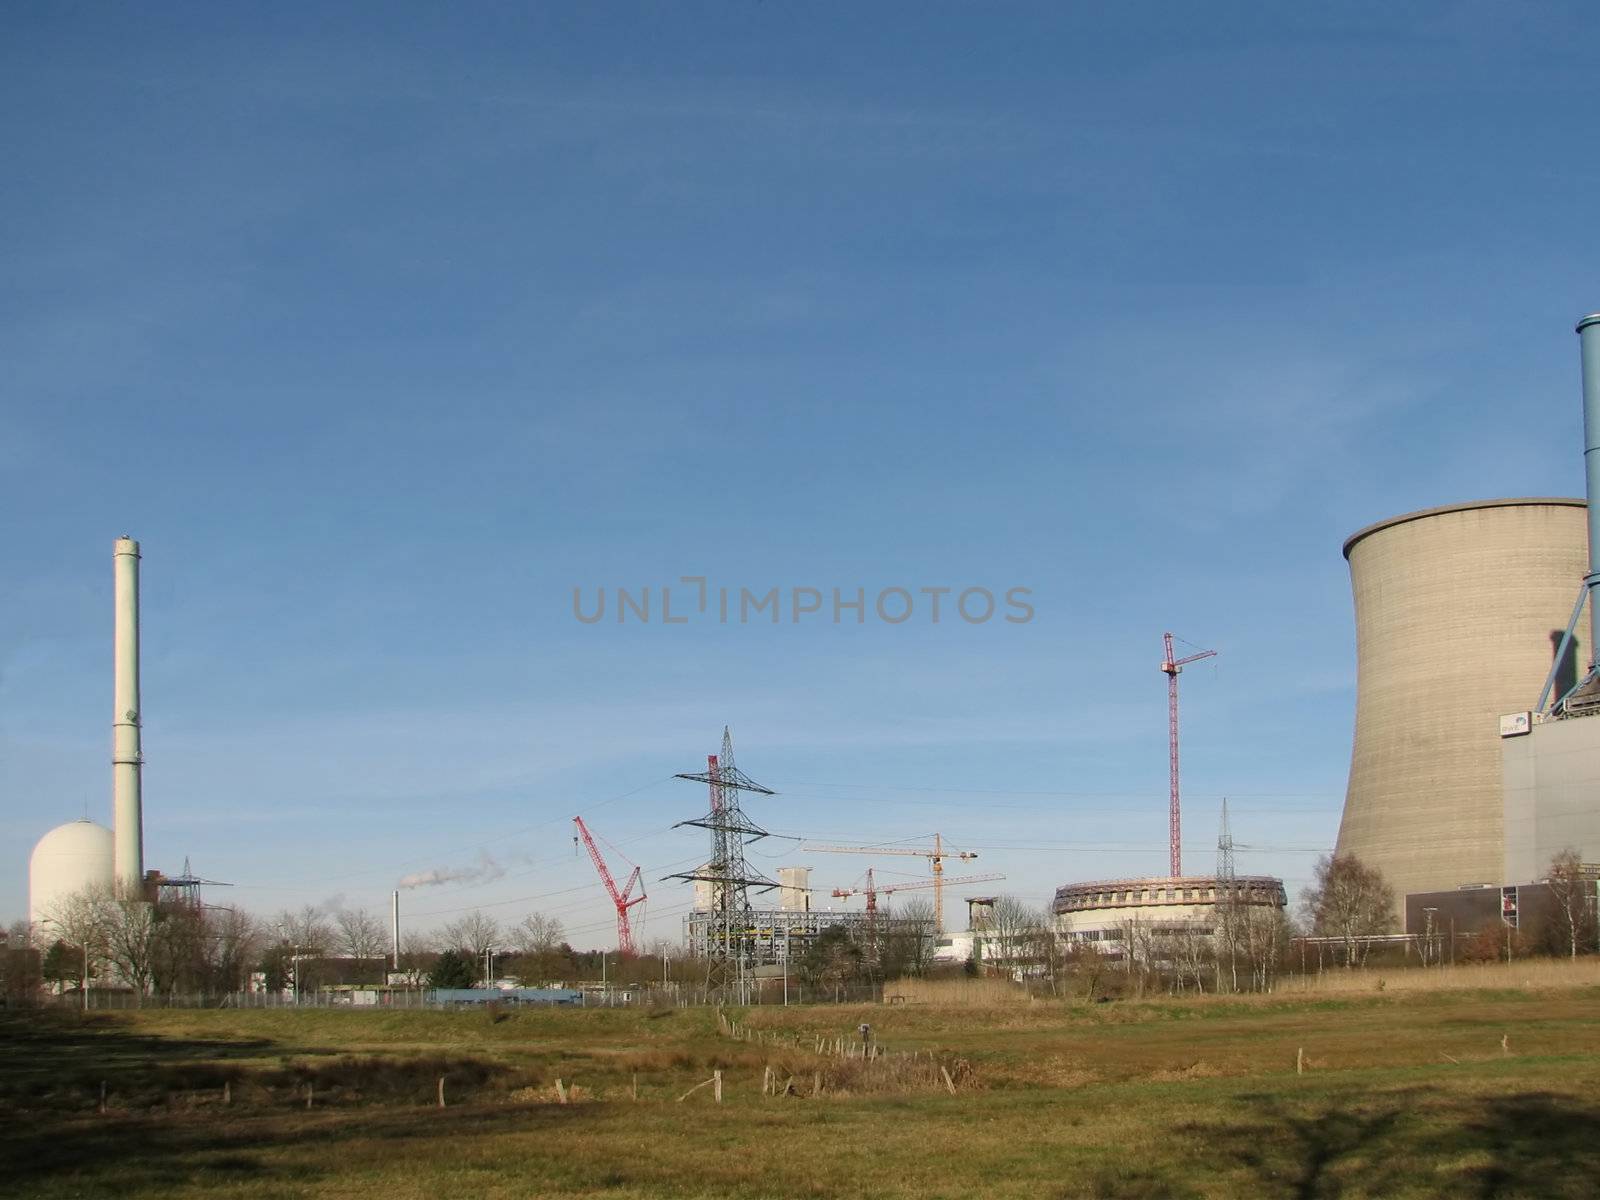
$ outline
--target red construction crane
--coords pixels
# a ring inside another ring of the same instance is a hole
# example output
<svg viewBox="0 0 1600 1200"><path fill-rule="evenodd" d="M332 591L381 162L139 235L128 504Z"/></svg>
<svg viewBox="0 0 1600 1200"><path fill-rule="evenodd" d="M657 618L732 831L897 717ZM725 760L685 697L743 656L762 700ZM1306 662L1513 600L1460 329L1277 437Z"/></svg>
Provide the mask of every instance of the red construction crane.
<svg viewBox="0 0 1600 1200"><path fill-rule="evenodd" d="M639 866L635 866L620 893L595 843L581 817L573 817L574 823L605 888L616 908L617 914L618 946L620 954L630 956L636 954L630 919L630 910L647 900ZM635 884L639 885L639 895L629 898Z"/></svg>
<svg viewBox="0 0 1600 1200"><path fill-rule="evenodd" d="M1163 635L1165 656L1160 668L1169 678L1169 757L1170 779L1169 822L1169 864L1171 878L1181 877L1181 827L1179 781L1179 725L1178 676L1185 665L1218 655L1215 650L1203 650L1180 659L1174 657L1173 635L1168 631Z"/></svg>
<svg viewBox="0 0 1600 1200"><path fill-rule="evenodd" d="M874 880L873 869L868 867L865 885L859 888L837 888L832 890L831 895L836 898L848 898L857 894L864 894L866 898L866 913L875 914L877 910L877 895L882 894L886 895L901 891L941 887L946 884L952 885L1004 879L1006 875L993 873L946 878L915 880L877 887Z"/></svg>

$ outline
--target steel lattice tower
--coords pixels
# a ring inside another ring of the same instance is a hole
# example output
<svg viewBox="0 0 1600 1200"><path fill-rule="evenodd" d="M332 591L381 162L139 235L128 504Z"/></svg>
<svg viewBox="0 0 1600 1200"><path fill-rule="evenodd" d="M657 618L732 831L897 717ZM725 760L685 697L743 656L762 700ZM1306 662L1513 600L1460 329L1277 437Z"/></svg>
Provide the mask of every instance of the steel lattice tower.
<svg viewBox="0 0 1600 1200"><path fill-rule="evenodd" d="M709 756L705 773L680 773L674 777L708 784L710 795L709 813L704 817L677 823L709 830L711 855L708 863L694 871L670 875L666 879L711 883L717 933L709 946L707 988L713 995L745 1002L754 961L754 932L749 890L765 891L777 888L778 883L751 869L746 861L745 844L767 836L767 831L750 820L742 811L741 792L769 795L777 794L752 780L735 765L730 731L725 726L720 756Z"/></svg>
<svg viewBox="0 0 1600 1200"><path fill-rule="evenodd" d="M1217 879L1216 888L1217 902L1214 908L1213 945L1217 952L1217 990L1221 991L1222 963L1221 949L1226 948L1231 985L1234 991L1238 991L1237 974L1237 946L1240 912L1234 857L1234 843L1230 824L1226 797L1223 797L1217 849Z"/></svg>
<svg viewBox="0 0 1600 1200"><path fill-rule="evenodd" d="M1221 817L1217 850L1218 850L1217 873L1219 880L1227 881L1231 884L1235 877L1234 844L1229 819L1226 796L1222 802Z"/></svg>

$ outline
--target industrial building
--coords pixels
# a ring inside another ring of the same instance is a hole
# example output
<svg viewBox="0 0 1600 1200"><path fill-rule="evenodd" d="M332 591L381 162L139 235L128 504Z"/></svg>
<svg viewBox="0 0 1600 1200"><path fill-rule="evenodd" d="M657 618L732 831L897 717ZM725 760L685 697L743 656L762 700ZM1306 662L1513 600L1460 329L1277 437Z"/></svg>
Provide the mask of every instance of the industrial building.
<svg viewBox="0 0 1600 1200"><path fill-rule="evenodd" d="M811 904L810 867L794 866L778 868L779 902L778 909L749 909L731 931L732 944L743 947L751 970L788 964L803 957L814 939L830 927L844 927L858 944L868 948L893 925L893 919L882 913L816 910ZM702 877L694 881L694 908L683 918L684 944L689 957L712 960L724 951L725 935L718 886ZM698 871L709 874L705 866Z"/></svg>
<svg viewBox="0 0 1600 1200"><path fill-rule="evenodd" d="M1116 959L1125 955L1130 932L1142 928L1156 937L1186 933L1214 936L1221 908L1231 903L1245 910L1281 911L1287 903L1283 882L1270 876L1203 876L1130 878L1070 884L1057 889L1052 906L1057 933L1068 943L1087 944Z"/></svg>
<svg viewBox="0 0 1600 1200"><path fill-rule="evenodd" d="M857 944L871 952L871 947L895 925L895 919L884 914L854 911L786 910L750 910L746 921L732 930L732 942L745 953L748 967L753 970L792 963L804 957L815 938L831 927L843 927ZM685 948L689 957L715 962L725 940L722 922L715 909L686 913L683 923Z"/></svg>
<svg viewBox="0 0 1600 1200"><path fill-rule="evenodd" d="M1499 879L1508 886L1543 879L1553 858L1568 847L1578 851L1584 862L1600 861L1600 722L1588 715L1559 720L1521 720L1538 714L1513 714L1500 738L1503 789L1504 867Z"/></svg>
<svg viewBox="0 0 1600 1200"><path fill-rule="evenodd" d="M1600 574L1600 314L1581 320L1587 498L1497 499L1437 507L1388 519L1356 532L1344 544L1356 608L1357 708L1349 781L1336 850L1379 869L1393 888L1408 932L1419 933L1418 921L1447 910L1466 912L1508 896L1515 912L1517 889L1543 879L1554 855L1570 847L1586 862L1600 860L1600 721L1600 677L1593 666L1600 639L1600 615L1593 592ZM1590 611L1587 629L1579 623L1585 603Z"/></svg>

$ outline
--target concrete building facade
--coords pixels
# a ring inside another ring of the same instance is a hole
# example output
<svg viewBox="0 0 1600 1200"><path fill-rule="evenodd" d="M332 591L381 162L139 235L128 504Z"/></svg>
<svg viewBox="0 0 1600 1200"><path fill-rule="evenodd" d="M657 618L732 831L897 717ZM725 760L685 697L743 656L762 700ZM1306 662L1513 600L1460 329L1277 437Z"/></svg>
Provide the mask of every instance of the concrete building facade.
<svg viewBox="0 0 1600 1200"><path fill-rule="evenodd" d="M1464 884L1498 883L1507 867L1499 717L1535 705L1586 570L1586 506L1580 499L1534 498L1473 502L1413 512L1364 528L1345 541L1355 605L1358 703L1347 793L1336 852L1354 854L1383 873L1401 904L1408 893L1452 890ZM1591 648L1582 646L1568 656L1573 664L1587 664Z"/></svg>
<svg viewBox="0 0 1600 1200"><path fill-rule="evenodd" d="M1148 877L1068 884L1057 889L1052 906L1056 931L1068 944L1085 944L1116 959L1126 954L1129 935L1147 930L1155 938L1193 932L1208 937L1215 933L1219 903L1228 902L1228 882L1214 876L1172 878ZM1233 902L1245 908L1284 909L1287 899L1282 881L1271 877L1237 876L1232 879Z"/></svg>
<svg viewBox="0 0 1600 1200"><path fill-rule="evenodd" d="M1567 848L1577 851L1583 863L1600 863L1600 718L1589 716L1528 724L1524 734L1522 722L1509 723L1515 731L1501 738L1505 859L1500 881L1506 884L1524 884L1547 877L1552 858Z"/></svg>

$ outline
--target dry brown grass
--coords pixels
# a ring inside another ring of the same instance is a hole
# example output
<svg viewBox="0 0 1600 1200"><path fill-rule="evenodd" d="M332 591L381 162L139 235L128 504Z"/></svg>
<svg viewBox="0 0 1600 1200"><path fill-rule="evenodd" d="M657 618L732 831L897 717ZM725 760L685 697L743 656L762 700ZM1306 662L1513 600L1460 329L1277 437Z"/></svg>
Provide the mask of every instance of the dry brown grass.
<svg viewBox="0 0 1600 1200"><path fill-rule="evenodd" d="M1600 986L1600 958L1588 957L1575 960L1544 959L1489 963L1471 963L1425 968L1332 970L1316 975L1281 980L1278 995L1366 992L1431 992L1473 990L1555 990Z"/></svg>
<svg viewBox="0 0 1600 1200"><path fill-rule="evenodd" d="M1016 1004L1026 1005L1033 1002L1027 991L1009 980L988 978L930 979L904 978L887 983L884 988L885 1003L926 1004L963 1007L987 1007Z"/></svg>
<svg viewBox="0 0 1600 1200"><path fill-rule="evenodd" d="M0 1076L0 1193L50 1200L114 1194L130 1200L349 1200L357 1196L682 1200L987 1197L993 1200L1345 1196L1389 1200L1440 1196L1589 1197L1600 1162L1600 1024L1593 1019L1600 992L1564 963L1473 971L1436 994L1400 987L1318 995L1018 1003L1017 990L938 989L956 1002L729 1011L735 1038L709 1012L529 1011L495 1023L477 1014L149 1013L80 1020L67 1014L0 1014L8 1070ZM864 1020L885 1058L813 1054L817 1040L850 1036ZM724 1073L723 1103L706 1087L678 1101L716 1069ZM437 1075L447 1076L448 1108L433 1103ZM111 1081L107 1113L96 1112L100 1080ZM315 1084L316 1108L304 1107L305 1085ZM777 1071L778 1095L762 1084Z"/></svg>

